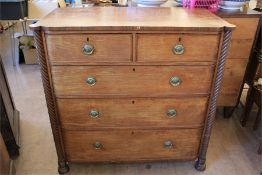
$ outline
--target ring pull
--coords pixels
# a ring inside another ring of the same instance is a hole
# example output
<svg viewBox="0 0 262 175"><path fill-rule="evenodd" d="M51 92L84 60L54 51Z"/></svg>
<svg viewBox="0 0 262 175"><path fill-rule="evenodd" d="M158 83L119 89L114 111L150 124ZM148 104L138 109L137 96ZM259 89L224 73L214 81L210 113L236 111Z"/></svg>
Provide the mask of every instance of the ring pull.
<svg viewBox="0 0 262 175"><path fill-rule="evenodd" d="M179 86L182 82L182 81L178 76L174 76L170 78L170 81L169 81L172 86Z"/></svg>
<svg viewBox="0 0 262 175"><path fill-rule="evenodd" d="M173 48L172 50L175 55L182 55L184 52L184 46L181 44L176 44Z"/></svg>

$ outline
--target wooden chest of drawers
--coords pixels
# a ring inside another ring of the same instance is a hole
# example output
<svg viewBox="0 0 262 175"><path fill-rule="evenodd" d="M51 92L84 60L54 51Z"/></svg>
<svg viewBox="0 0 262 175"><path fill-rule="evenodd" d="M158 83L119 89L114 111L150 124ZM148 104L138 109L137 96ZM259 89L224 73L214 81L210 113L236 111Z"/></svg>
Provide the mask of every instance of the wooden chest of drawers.
<svg viewBox="0 0 262 175"><path fill-rule="evenodd" d="M196 10L192 11L176 8L133 8L99 8L77 9L58 9L36 24L30 26L34 31L41 68L42 76L49 114L58 156L59 173L64 173L69 170L68 162L126 162L149 161L178 160L191 160L198 159L195 166L197 170L204 170L206 153L212 125L215 115L217 97L219 92L225 59L233 26L205 10Z"/></svg>
<svg viewBox="0 0 262 175"><path fill-rule="evenodd" d="M257 13L258 14L243 14L239 15L234 13L227 15L222 13L218 13L219 16L223 17L223 19L235 25L236 25L236 29L232 33L232 37L231 42L228 53L228 57L226 61L224 74L221 87L221 93L218 99L218 106L228 106L235 107L238 103L240 92L242 87L241 86L246 69L249 60L250 52L251 52L256 33L257 28L261 14Z"/></svg>

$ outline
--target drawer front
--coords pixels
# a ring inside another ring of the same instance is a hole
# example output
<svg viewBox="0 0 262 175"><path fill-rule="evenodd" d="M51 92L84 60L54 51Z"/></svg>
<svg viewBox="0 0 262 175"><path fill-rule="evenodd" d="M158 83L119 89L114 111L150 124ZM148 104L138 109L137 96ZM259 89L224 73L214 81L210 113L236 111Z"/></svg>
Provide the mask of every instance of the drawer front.
<svg viewBox="0 0 262 175"><path fill-rule="evenodd" d="M54 66L52 69L52 74L55 92L57 96L66 95L95 95L112 96L119 95L136 97L161 96L165 95L190 94L196 93L199 94L207 94L210 90L213 70L214 66L133 66L68 66Z"/></svg>
<svg viewBox="0 0 262 175"><path fill-rule="evenodd" d="M134 126L161 127L173 126L178 127L198 127L203 125L206 114L206 109L208 101L208 97L197 97L195 98L191 98L157 99L150 98L114 99L57 99L62 127L68 129L88 129L91 127L95 128L100 127L130 127Z"/></svg>
<svg viewBox="0 0 262 175"><path fill-rule="evenodd" d="M137 58L138 62L181 62L204 61L216 61L219 45L219 35L207 35L185 34L137 34Z"/></svg>
<svg viewBox="0 0 262 175"><path fill-rule="evenodd" d="M200 141L202 129L182 129L180 130L121 130L99 131L64 131L63 134L64 137L66 154L69 161L78 162L126 162L152 160L192 160L197 157Z"/></svg>
<svg viewBox="0 0 262 175"><path fill-rule="evenodd" d="M77 34L79 35L73 34L69 34L67 35L47 35L46 39L48 54L49 58L51 62L81 62L90 63L99 62L97 63L106 62L131 62L132 56L132 34Z"/></svg>

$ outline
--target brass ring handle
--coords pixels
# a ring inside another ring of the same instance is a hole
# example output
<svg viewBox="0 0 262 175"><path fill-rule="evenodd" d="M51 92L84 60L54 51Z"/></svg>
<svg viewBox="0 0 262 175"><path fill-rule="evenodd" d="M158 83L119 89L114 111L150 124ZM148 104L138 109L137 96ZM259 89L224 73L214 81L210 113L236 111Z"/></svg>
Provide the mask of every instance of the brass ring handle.
<svg viewBox="0 0 262 175"><path fill-rule="evenodd" d="M99 150L103 148L103 145L99 142L95 142L93 145L93 147L97 150Z"/></svg>
<svg viewBox="0 0 262 175"><path fill-rule="evenodd" d="M86 83L91 86L94 86L96 83L96 79L94 77L90 76L89 75L86 79Z"/></svg>
<svg viewBox="0 0 262 175"><path fill-rule="evenodd" d="M97 110L93 109L91 109L89 114L90 116L90 117L94 118L98 118L99 116L99 112Z"/></svg>
<svg viewBox="0 0 262 175"><path fill-rule="evenodd" d="M92 44L88 43L89 44L85 44L83 47L83 50L82 50L85 55L92 55L94 51L94 46Z"/></svg>
<svg viewBox="0 0 262 175"><path fill-rule="evenodd" d="M167 110L167 113L166 113L169 118L173 118L176 117L177 113L177 111L175 109L171 108Z"/></svg>
<svg viewBox="0 0 262 175"><path fill-rule="evenodd" d="M182 83L181 79L177 76L174 76L170 78L170 81L169 81L172 86L178 86Z"/></svg>
<svg viewBox="0 0 262 175"><path fill-rule="evenodd" d="M172 141L168 140L164 142L164 148L169 149L173 148L173 144Z"/></svg>
<svg viewBox="0 0 262 175"><path fill-rule="evenodd" d="M176 44L173 48L172 50L174 54L179 55L183 54L184 52L184 46L181 44Z"/></svg>

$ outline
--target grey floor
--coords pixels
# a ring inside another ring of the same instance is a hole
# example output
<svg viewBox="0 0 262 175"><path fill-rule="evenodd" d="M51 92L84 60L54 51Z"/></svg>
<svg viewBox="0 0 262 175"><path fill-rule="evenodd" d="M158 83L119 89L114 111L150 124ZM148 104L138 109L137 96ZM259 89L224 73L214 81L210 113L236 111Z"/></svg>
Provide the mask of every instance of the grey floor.
<svg viewBox="0 0 262 175"><path fill-rule="evenodd" d="M229 120L222 117L222 110L218 110L214 126L208 151L207 162L207 168L205 172L198 172L193 169L194 162L174 162L170 163L166 162L156 163L134 164L126 164L114 165L110 164L102 165L89 165L83 164L79 165L75 164L71 165L71 170L69 174L102 175L172 175L229 175L259 175L262 170L262 156L257 154L258 146L261 140L261 128L257 131L252 130L252 121L249 122L247 127L244 128L240 126L239 122L242 111L240 107ZM20 123L21 127L21 154L16 161L16 170L18 175L48 175L57 174L57 159L48 116L42 85L39 69L39 65L17 65L15 68L12 64L10 49L8 31L0 35L0 53L3 58L15 104L21 115Z"/></svg>

